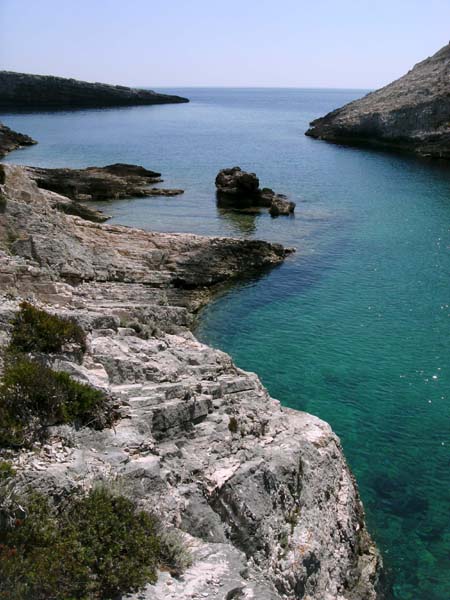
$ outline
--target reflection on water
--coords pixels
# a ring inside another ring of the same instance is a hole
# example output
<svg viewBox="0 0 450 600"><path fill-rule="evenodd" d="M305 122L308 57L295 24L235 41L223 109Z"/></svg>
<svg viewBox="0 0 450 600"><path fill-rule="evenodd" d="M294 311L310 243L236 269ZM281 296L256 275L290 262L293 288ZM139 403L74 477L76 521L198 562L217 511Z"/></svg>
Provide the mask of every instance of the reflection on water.
<svg viewBox="0 0 450 600"><path fill-rule="evenodd" d="M242 211L229 209L230 208L222 208L218 207L217 210L219 218L223 219L228 222L235 231L234 235L243 234L244 236L253 234L256 230L256 218L260 212L260 210L251 212Z"/></svg>

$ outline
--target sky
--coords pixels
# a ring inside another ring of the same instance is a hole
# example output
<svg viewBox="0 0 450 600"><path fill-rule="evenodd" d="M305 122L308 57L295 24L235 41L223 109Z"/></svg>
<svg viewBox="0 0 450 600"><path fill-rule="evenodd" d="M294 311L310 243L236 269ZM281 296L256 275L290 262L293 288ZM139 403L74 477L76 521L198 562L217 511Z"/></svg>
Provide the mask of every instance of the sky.
<svg viewBox="0 0 450 600"><path fill-rule="evenodd" d="M380 87L402 75L417 62L433 54L450 40L450 0L42 0L0 0L0 69L72 77L82 80L151 87L228 86L257 87L327 87L367 89Z"/></svg>

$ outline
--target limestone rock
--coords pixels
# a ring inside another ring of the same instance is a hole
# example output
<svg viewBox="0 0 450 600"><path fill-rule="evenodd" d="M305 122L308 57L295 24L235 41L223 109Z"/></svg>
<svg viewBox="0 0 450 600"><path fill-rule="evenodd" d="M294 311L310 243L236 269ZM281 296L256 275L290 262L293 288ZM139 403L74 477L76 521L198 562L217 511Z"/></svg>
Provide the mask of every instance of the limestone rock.
<svg viewBox="0 0 450 600"><path fill-rule="evenodd" d="M0 71L0 107L13 109L22 108L48 108L52 109L98 107L142 105L189 102L188 99L174 95L161 94L150 90L139 89L116 85L110 85L102 83L94 83L53 76L29 74L6 71Z"/></svg>
<svg viewBox="0 0 450 600"><path fill-rule="evenodd" d="M344 106L312 122L306 135L316 138L344 144L368 144L384 148L410 151L423 155L441 158L450 158L450 43L431 57L419 63L403 77L384 87Z"/></svg>

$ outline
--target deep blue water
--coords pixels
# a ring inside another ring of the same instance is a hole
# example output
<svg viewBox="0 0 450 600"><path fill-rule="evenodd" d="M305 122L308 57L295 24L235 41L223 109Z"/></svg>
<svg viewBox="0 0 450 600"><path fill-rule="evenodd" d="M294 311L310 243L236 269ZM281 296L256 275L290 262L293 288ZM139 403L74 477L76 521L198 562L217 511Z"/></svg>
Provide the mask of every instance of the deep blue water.
<svg viewBox="0 0 450 600"><path fill-rule="evenodd" d="M259 279L239 284L203 312L197 334L204 340L229 352L241 367L256 371L274 396L287 405L311 412L329 421L340 437L364 499L370 531L382 549L394 598L405 600L448 600L450 596L450 460L449 409L450 259L450 165L364 149L352 149L313 140L303 135L310 120L365 93L355 90L233 89L180 89L175 92L192 98L191 104L71 112L0 115L1 121L40 140L37 146L12 153L6 161L46 166L84 166L123 162L137 163L162 172L166 185L187 190L183 197L135 199L101 204L116 222L156 230L256 237L296 246L299 250L285 264ZM263 185L285 193L297 202L296 217L272 219L265 213L254 216L218 210L214 194L214 177L220 168L236 165L257 172Z"/></svg>

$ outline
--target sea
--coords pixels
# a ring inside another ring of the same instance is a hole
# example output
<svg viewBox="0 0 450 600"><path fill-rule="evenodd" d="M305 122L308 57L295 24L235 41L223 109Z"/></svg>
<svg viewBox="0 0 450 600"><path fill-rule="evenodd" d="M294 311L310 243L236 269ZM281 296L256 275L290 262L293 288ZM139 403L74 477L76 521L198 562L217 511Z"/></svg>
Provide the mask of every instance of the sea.
<svg viewBox="0 0 450 600"><path fill-rule="evenodd" d="M265 239L298 248L280 267L229 288L199 315L196 331L198 338L229 353L240 367L257 373L274 398L287 406L312 413L328 421L340 437L348 462L358 482L370 531L383 555L390 598L405 600L446 600L450 599L450 163L364 148L350 148L304 137L309 121L367 93L363 90L310 89L174 88L164 91L189 97L190 104L52 112L1 113L0 121L37 139L38 145L10 153L5 162L50 167L81 167L122 162L139 164L162 173L165 186L185 189L183 196L142 198L96 203L112 217L111 222L152 230ZM258 175L262 185L288 195L297 204L294 216L273 218L264 210L257 214L244 214L217 207L214 179L220 169L237 165Z"/></svg>

